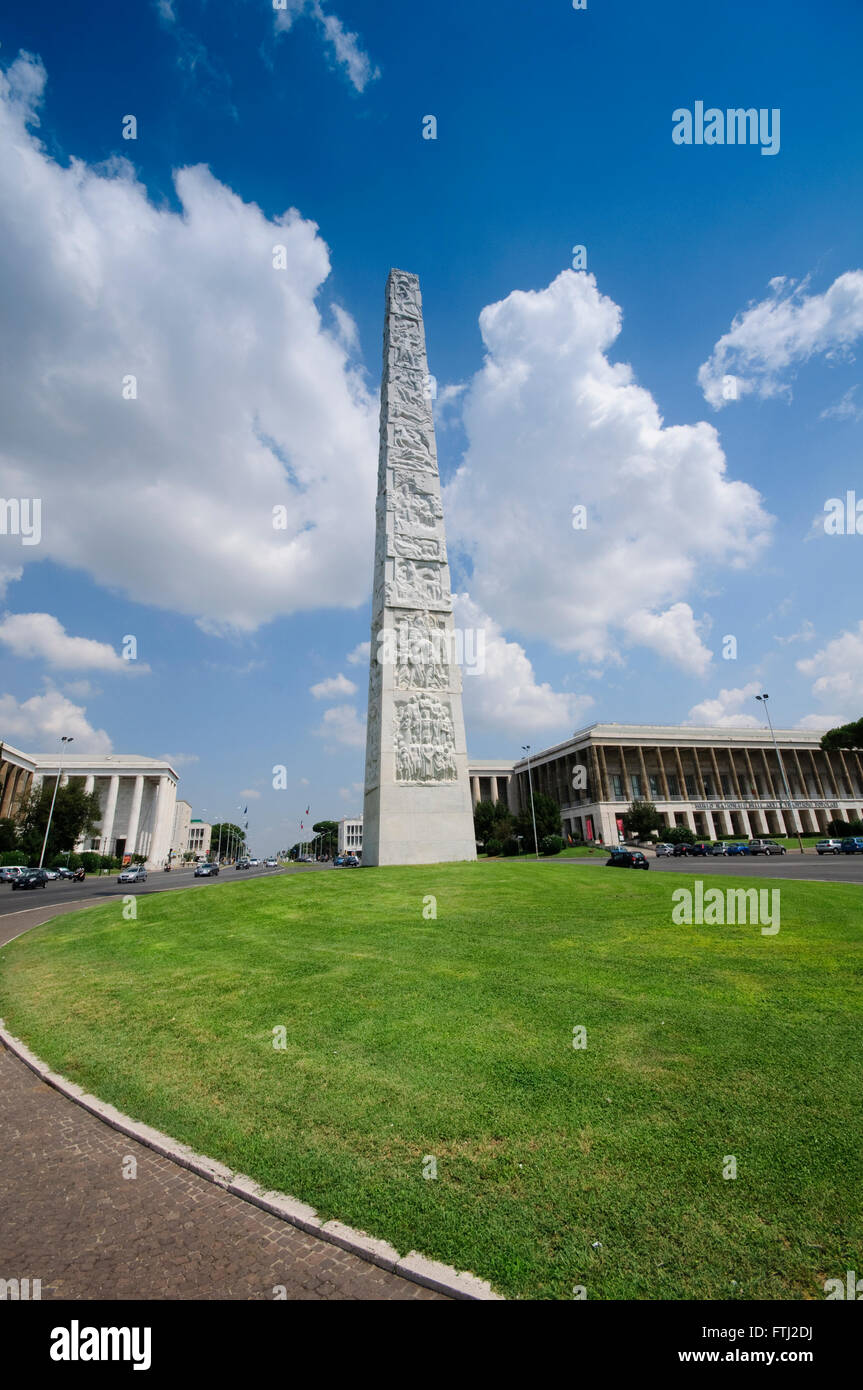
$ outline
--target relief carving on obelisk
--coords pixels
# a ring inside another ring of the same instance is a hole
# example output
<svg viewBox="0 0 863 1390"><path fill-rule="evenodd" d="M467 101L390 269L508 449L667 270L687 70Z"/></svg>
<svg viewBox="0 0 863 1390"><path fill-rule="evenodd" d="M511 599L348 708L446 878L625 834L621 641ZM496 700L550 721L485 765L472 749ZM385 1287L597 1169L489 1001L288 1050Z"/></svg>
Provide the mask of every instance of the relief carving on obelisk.
<svg viewBox="0 0 863 1390"><path fill-rule="evenodd" d="M461 698L461 672L454 660L453 613L418 277L393 269L388 280L381 404L364 817L364 863L423 863L474 859L476 854Z"/></svg>

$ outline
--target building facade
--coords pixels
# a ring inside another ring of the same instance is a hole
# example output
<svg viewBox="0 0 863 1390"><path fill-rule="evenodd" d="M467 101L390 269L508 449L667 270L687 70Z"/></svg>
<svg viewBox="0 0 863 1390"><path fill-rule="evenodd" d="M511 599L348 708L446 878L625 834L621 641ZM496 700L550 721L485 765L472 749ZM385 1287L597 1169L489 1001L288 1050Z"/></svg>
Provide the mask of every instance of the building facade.
<svg viewBox="0 0 863 1390"><path fill-rule="evenodd" d="M4 743L0 747L0 816L18 817L24 798L31 789L38 791L44 783L53 784L60 772L60 786L79 783L85 792L98 794L102 813L100 825L95 833L82 838L74 848L119 857L143 854L149 867L158 867L167 862L174 824L178 775L166 761L135 756L116 755L94 756L67 753L60 759L57 754L27 754Z"/></svg>
<svg viewBox="0 0 863 1390"><path fill-rule="evenodd" d="M768 729L744 729L596 724L584 729L565 742L530 756L532 788L553 798L560 808L562 834L578 839L617 843L622 834L622 816L634 798L654 802L667 827L686 826L702 839L823 834L832 819L854 820L863 817L863 760L859 751L824 752L817 732L802 730L776 730L776 747ZM515 762L509 786L509 805L514 812L529 805L528 761Z"/></svg>
<svg viewBox="0 0 863 1390"><path fill-rule="evenodd" d="M190 822L187 847L188 851L194 854L196 858L206 858L210 852L212 826L199 819L192 818Z"/></svg>
<svg viewBox="0 0 863 1390"><path fill-rule="evenodd" d="M338 835L338 853L362 856L363 836L363 815L343 819L339 822Z"/></svg>
<svg viewBox="0 0 863 1390"><path fill-rule="evenodd" d="M513 774L514 760L491 760L483 759L469 761L469 775L471 787L472 803L475 808L480 801L502 802L509 805L509 787Z"/></svg>

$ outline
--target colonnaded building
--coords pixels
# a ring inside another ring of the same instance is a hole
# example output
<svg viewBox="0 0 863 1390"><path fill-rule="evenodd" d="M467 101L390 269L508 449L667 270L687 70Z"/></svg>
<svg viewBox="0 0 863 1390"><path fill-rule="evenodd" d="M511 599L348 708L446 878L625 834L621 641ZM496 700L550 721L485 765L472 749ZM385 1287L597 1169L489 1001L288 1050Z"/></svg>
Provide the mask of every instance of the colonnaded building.
<svg viewBox="0 0 863 1390"><path fill-rule="evenodd" d="M102 812L101 822L97 831L74 847L117 857L134 854L145 855L149 867L158 867L168 861L174 839L178 775L168 762L140 756L64 754L61 761L57 754L29 754L3 743L0 748L0 817L17 818L24 798L31 789L38 789L44 781L53 782L61 770L61 785L79 781L87 793L98 792Z"/></svg>
<svg viewBox="0 0 863 1390"><path fill-rule="evenodd" d="M622 816L634 798L653 801L668 827L686 826L702 839L824 833L831 819L863 819L863 757L856 751L824 752L817 731L777 729L775 746L768 729L593 724L562 743L529 756L533 790L550 796L559 805L563 835L615 844L623 833ZM481 800L504 800L514 812L530 806L528 761L471 760L469 768L474 806ZM783 769L790 793L790 804L783 785Z"/></svg>

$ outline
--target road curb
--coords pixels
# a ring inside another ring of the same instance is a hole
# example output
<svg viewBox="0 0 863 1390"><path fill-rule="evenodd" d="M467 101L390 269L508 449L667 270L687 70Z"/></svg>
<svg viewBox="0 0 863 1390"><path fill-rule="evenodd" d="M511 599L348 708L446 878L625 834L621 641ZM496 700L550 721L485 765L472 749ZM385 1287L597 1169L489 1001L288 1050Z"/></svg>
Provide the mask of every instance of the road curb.
<svg viewBox="0 0 863 1390"><path fill-rule="evenodd" d="M251 1178L191 1149L159 1131L124 1114L111 1105L85 1092L81 1086L54 1072L23 1043L6 1030L4 1020L0 1019L0 1042L44 1082L109 1126L171 1161L303 1231L413 1282L462 1301L506 1301L488 1283L472 1274L429 1259L412 1250L404 1258L388 1243L334 1220L324 1221L314 1208L286 1194L265 1190Z"/></svg>

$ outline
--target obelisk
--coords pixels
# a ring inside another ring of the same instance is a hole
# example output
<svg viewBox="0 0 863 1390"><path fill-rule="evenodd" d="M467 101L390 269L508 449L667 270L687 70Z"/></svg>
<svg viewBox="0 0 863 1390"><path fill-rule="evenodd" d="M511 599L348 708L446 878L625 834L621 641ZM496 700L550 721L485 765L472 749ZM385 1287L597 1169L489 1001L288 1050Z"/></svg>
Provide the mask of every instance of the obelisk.
<svg viewBox="0 0 863 1390"><path fill-rule="evenodd" d="M381 408L363 836L363 865L421 864L476 859L476 853L461 694L461 675L457 654L418 276L392 269L387 282Z"/></svg>

